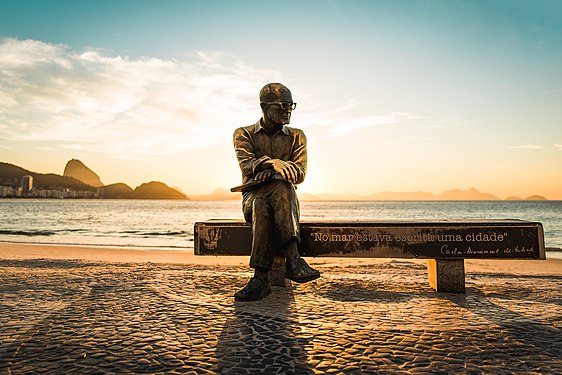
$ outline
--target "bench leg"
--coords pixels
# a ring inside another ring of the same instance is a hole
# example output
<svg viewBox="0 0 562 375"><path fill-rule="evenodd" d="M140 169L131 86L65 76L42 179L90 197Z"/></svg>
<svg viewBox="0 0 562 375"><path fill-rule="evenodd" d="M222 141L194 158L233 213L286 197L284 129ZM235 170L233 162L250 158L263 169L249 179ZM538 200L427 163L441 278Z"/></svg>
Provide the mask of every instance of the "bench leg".
<svg viewBox="0 0 562 375"><path fill-rule="evenodd" d="M441 292L465 293L465 282L464 259L428 259L428 277L429 285L437 291Z"/></svg>
<svg viewBox="0 0 562 375"><path fill-rule="evenodd" d="M281 257L274 257L274 263L272 269L269 274L272 287L273 286L277 286L286 287L285 272L285 256Z"/></svg>

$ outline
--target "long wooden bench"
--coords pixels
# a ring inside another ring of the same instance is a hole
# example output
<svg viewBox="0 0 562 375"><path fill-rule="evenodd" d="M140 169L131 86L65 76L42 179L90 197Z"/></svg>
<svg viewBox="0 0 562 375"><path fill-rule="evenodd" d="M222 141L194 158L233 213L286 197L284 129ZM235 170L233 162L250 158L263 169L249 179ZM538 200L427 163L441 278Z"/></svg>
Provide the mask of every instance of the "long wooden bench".
<svg viewBox="0 0 562 375"><path fill-rule="evenodd" d="M301 243L298 250L302 256L325 257L414 258L428 258L428 280L431 287L440 292L465 292L464 259L545 259L544 233L542 223L517 220L488 220L484 221L414 221L378 222L301 222ZM232 220L210 220L195 223L194 234L194 250L196 255L250 255L251 251L252 234L251 225L242 221Z"/></svg>

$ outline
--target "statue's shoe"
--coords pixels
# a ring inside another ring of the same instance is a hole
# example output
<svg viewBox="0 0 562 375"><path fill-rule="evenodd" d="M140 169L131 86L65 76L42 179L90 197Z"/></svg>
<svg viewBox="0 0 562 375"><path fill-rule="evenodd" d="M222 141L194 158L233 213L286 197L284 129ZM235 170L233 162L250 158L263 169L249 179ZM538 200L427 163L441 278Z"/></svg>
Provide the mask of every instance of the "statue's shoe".
<svg viewBox="0 0 562 375"><path fill-rule="evenodd" d="M235 299L238 301L255 301L260 300L267 296L271 293L271 288L270 283L266 281L256 277L252 277L249 281L244 288L234 294Z"/></svg>
<svg viewBox="0 0 562 375"><path fill-rule="evenodd" d="M286 259L286 270L285 274L286 278L298 283L303 283L311 281L316 279L320 277L320 272L310 267L304 259L299 257L292 259Z"/></svg>

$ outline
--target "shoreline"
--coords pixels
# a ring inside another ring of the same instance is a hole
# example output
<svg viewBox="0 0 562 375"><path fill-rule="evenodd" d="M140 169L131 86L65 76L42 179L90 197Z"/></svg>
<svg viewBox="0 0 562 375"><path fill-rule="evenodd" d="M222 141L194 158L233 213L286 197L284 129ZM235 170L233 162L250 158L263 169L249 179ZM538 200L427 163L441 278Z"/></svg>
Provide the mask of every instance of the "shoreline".
<svg viewBox="0 0 562 375"><path fill-rule="evenodd" d="M160 263L217 266L240 266L248 269L249 256L195 256L192 250L165 250L150 248L143 249L130 247L87 246L65 245L16 243L0 242L0 260L14 260L23 261L35 259L68 260L80 260L107 263ZM562 276L562 258L553 257L542 260L465 259L465 269L467 274L474 273L506 273L516 275L541 275ZM306 257L309 263L320 268L361 266L376 265L376 264L405 262L425 265L428 259L390 258L349 258L327 257L312 258Z"/></svg>

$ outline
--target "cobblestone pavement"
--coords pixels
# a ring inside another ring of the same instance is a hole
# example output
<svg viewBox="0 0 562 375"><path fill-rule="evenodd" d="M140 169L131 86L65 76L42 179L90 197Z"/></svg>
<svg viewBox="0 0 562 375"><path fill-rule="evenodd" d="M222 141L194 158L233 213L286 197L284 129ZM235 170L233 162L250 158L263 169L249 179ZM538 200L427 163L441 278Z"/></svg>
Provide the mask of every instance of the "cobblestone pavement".
<svg viewBox="0 0 562 375"><path fill-rule="evenodd" d="M158 264L116 264L45 260L11 261L0 261L0 374L40 373L79 374L128 373L202 374L211 373L237 374L424 373L562 373L562 276L515 276L507 274L467 274L467 295L436 293L427 285L425 267L419 263L391 260L377 265L346 267L324 266L322 279L307 284L273 288L273 293L262 302L236 303L231 296L250 276L248 268Z"/></svg>

